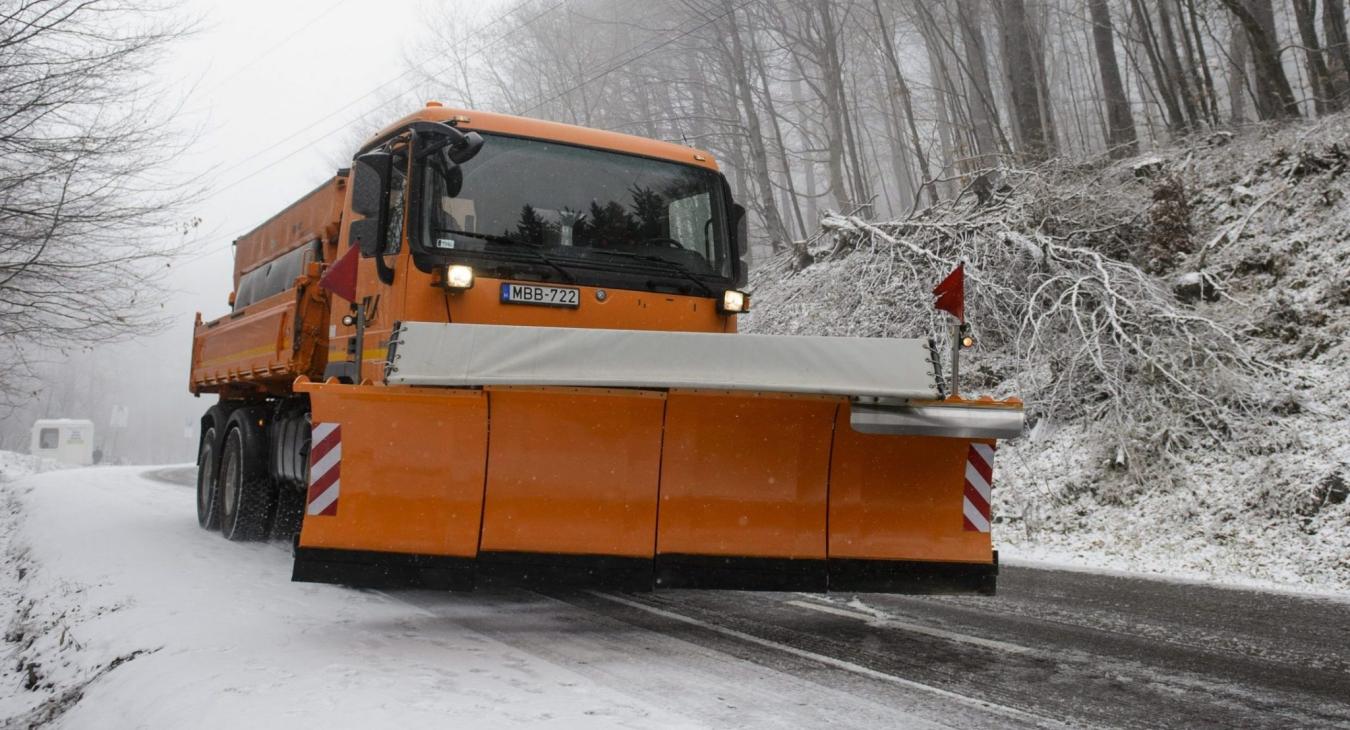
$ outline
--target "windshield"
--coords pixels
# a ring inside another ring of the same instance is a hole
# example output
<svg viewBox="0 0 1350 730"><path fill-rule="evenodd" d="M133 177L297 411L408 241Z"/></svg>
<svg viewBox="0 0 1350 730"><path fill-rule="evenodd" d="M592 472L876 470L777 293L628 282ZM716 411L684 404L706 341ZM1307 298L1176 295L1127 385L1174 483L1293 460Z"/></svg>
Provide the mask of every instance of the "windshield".
<svg viewBox="0 0 1350 730"><path fill-rule="evenodd" d="M426 248L447 253L466 250L488 253L506 246L524 246L562 264L675 266L690 275L732 277L720 174L692 166L536 140L486 135L481 152L456 170L428 164L423 190Z"/></svg>

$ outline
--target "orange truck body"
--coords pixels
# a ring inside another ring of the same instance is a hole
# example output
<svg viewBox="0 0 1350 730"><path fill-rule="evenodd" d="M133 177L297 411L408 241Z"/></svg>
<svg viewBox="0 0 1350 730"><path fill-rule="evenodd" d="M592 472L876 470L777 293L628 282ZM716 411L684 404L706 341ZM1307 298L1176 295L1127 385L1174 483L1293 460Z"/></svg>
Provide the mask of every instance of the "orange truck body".
<svg viewBox="0 0 1350 730"><path fill-rule="evenodd" d="M319 284L352 243L353 177L345 170L235 243L233 313L195 326L189 387L193 393L218 393L221 403L203 418L203 480L229 480L231 452L221 430L258 428L255 472L277 492L267 503L275 522L289 500L304 511L295 540L295 579L363 585L412 585L458 588L501 582L559 581L571 585L920 592L993 592L998 563L988 528L972 530L963 518L971 445L993 446L994 438L862 433L850 421L858 399L835 395L693 388L636 388L505 385L430 387L386 383L391 336L401 321L713 333L736 337L736 314L719 311L716 295L577 284L582 307L509 306L497 296L504 279L481 274L470 289L451 293L415 263L409 235L385 260L393 271L391 283L382 282L374 257L357 259L356 298L366 319L359 354L350 320L355 308ZM452 122L460 129L612 152L716 171L711 155L690 148L618 134L501 115L428 106L377 134L373 141L394 139L413 122ZM320 424L340 426L339 502L315 510L315 466L330 438ZM939 400L929 406L1018 411L1017 402ZM199 520L226 496L230 489L199 484ZM268 266L289 278L278 292L276 281L239 300L244 288L269 279ZM351 363L348 377L333 377L335 363Z"/></svg>

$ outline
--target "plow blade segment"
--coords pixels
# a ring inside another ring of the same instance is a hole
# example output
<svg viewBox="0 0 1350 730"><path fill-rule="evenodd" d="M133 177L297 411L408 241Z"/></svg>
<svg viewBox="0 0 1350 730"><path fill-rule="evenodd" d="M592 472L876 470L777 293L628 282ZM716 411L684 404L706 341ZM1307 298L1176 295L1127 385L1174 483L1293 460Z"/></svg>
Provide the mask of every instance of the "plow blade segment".
<svg viewBox="0 0 1350 730"><path fill-rule="evenodd" d="M386 379L391 384L464 387L502 385L708 389L913 399L940 398L930 353L925 340L694 333L408 322L401 325L391 339Z"/></svg>
<svg viewBox="0 0 1350 730"><path fill-rule="evenodd" d="M1023 427L1023 413L1021 408L1006 408L983 406L932 405L868 405L855 403L852 408L850 422L853 429L862 433L874 434L938 436L952 438L983 439L1010 439L1020 437Z"/></svg>

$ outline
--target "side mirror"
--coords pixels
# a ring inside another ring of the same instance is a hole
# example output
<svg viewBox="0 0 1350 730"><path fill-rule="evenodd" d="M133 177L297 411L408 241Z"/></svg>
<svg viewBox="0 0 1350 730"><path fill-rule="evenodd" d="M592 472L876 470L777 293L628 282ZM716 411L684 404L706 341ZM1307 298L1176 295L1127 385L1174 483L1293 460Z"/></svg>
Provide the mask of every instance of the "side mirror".
<svg viewBox="0 0 1350 730"><path fill-rule="evenodd" d="M748 218L745 207L739 204L732 204L732 221L739 267L737 277L737 287L744 287L748 282L749 260L749 247Z"/></svg>
<svg viewBox="0 0 1350 730"><path fill-rule="evenodd" d="M445 148L447 161L457 165L468 161L478 154L484 144L483 138L477 132L469 132L463 135L463 140L456 144L452 144Z"/></svg>
<svg viewBox="0 0 1350 730"><path fill-rule="evenodd" d="M383 244L382 235L387 228L386 209L392 166L392 155L385 152L370 152L357 157L352 168L352 211L365 217L350 224L350 237L353 244L358 246L363 257L372 257L379 253Z"/></svg>

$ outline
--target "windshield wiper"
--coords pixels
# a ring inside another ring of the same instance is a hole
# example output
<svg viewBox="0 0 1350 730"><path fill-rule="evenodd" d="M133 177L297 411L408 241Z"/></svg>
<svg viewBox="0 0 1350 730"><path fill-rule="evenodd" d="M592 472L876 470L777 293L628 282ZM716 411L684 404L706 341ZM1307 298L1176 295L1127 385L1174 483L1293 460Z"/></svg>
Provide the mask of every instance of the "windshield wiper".
<svg viewBox="0 0 1350 730"><path fill-rule="evenodd" d="M575 283L575 277L550 257L543 253L539 244L502 235L493 234L446 228L436 228L437 232L469 236L492 243L505 244L521 248L536 260L549 266L558 272L569 283Z"/></svg>
<svg viewBox="0 0 1350 730"><path fill-rule="evenodd" d="M619 256L649 262L659 263L665 265L667 269L671 270L699 287L709 297L715 296L713 289L694 275L688 267L676 261L671 260L656 256L640 254L630 252L607 249L595 249L609 255Z"/></svg>

